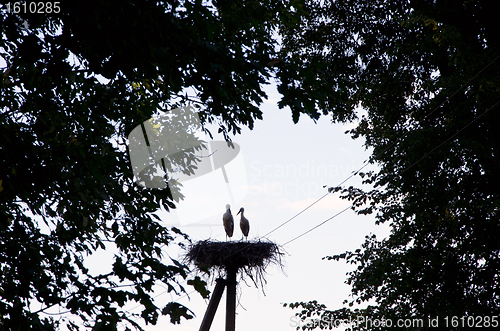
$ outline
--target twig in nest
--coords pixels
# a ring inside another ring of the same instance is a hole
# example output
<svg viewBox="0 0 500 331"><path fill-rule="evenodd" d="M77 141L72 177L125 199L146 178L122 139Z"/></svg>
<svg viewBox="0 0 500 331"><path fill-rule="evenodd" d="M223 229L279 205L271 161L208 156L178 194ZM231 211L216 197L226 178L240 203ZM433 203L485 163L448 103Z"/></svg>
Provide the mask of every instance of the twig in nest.
<svg viewBox="0 0 500 331"><path fill-rule="evenodd" d="M216 271L219 275L224 273L229 268L239 270L242 279L245 273L252 280L256 287L262 286L266 283L265 276L265 269L271 264L275 264L283 268L281 258L284 254L278 245L269 241L233 241L223 242L206 240L204 241L199 241L191 245L186 256L187 261L197 266L199 270Z"/></svg>

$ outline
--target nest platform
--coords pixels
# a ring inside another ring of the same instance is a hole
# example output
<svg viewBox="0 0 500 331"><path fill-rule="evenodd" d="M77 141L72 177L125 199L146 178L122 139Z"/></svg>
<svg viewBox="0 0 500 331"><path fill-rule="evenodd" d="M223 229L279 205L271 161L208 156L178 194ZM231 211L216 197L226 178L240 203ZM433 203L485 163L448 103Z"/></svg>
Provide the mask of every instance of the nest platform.
<svg viewBox="0 0 500 331"><path fill-rule="evenodd" d="M193 263L199 270L208 271L216 271L220 274L225 273L228 269L243 271L256 283L264 281L265 268L271 264L279 265L282 268L281 258L284 254L278 245L272 242L259 240L251 241L219 241L205 240L199 241L191 245L186 256L187 261Z"/></svg>
<svg viewBox="0 0 500 331"><path fill-rule="evenodd" d="M211 325L220 300L225 287L227 287L226 306L226 331L235 331L237 274L240 274L241 280L245 279L245 274L251 278L256 287L262 286L266 283L265 276L265 268L271 264L276 264L283 268L281 258L284 254L278 245L272 242L268 241L255 240L251 241L224 241L224 242L208 240L203 240L190 245L184 261L194 264L198 270L203 271L209 274L218 273L219 277L202 322L200 327L200 331L209 331ZM226 279L220 277L224 275Z"/></svg>

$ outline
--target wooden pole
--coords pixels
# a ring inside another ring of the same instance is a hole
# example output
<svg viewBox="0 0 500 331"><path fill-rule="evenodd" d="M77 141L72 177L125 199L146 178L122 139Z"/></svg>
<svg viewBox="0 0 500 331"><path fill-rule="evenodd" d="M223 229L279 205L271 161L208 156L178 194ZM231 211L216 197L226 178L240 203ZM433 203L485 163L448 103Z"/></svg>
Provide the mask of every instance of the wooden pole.
<svg viewBox="0 0 500 331"><path fill-rule="evenodd" d="M235 331L235 325L236 303L236 282L237 268L227 267L226 272L227 270L227 277L226 310L226 326L225 331Z"/></svg>
<svg viewBox="0 0 500 331"><path fill-rule="evenodd" d="M213 293L208 305L207 309L200 327L199 331L209 331L215 314L224 290L225 285L226 281L221 278L216 279L216 285Z"/></svg>

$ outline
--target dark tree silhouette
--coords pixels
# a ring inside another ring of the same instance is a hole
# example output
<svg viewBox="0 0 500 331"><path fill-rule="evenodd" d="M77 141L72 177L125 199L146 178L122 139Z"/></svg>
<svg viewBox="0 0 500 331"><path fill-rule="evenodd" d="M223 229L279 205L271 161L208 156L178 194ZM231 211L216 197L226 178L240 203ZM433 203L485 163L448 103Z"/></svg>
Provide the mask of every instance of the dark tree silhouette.
<svg viewBox="0 0 500 331"><path fill-rule="evenodd" d="M324 321L362 316L374 319L421 318L426 321L438 317L441 327L446 327L444 318L477 316L484 317L482 327L498 328L499 307L500 227L499 217L500 199L500 135L497 127L500 123L500 32L496 23L500 9L491 1L318 1L306 1L309 13L299 25L285 29L283 57L286 63L298 63L303 69L286 83L282 78L282 90L298 89L307 91L318 108L334 111L335 119L343 120L359 104L368 111L351 133L354 138L364 137L367 147L373 148L371 162L381 165L380 171L363 175L365 182L375 185L375 190L366 192L352 188L344 188L344 197L351 199L360 214L376 212L378 223L389 223L392 229L390 236L383 240L367 235L363 248L327 257L334 260L344 259L356 267L349 275L347 281L352 287L352 298L345 303L370 303L367 309L340 308L334 311L314 301L291 304L294 308L302 307L301 318L316 315ZM362 324L360 329L375 329Z"/></svg>
<svg viewBox="0 0 500 331"><path fill-rule="evenodd" d="M168 229L150 215L162 205L167 209L174 207L171 191L146 189L136 184L126 148L126 136L136 127L150 118L158 110L167 110L188 104L197 106L202 123L217 122L226 139L239 131L242 125L252 128L255 120L263 118L259 106L266 96L262 89L277 69L271 59L276 57L276 29L279 24L293 24L300 12L300 2L274 0L236 2L230 1L91 1L59 1L57 10L32 13L29 3L10 3L9 7L2 5L0 55L4 61L0 97L0 330L53 330L66 323L73 331L80 326L114 330L121 323L137 327L132 315L122 308L128 302L137 302L142 306L141 317L147 323L156 323L160 314L169 315L173 323L192 316L188 308L174 302L164 307L155 307L152 295L153 285L161 284L170 291L181 293L186 291L181 282L186 281L206 297L207 292L203 282L188 275L187 265L163 257L162 248L173 243L177 236L185 243L186 236L176 228ZM109 274L91 274L83 258L106 245L114 245L118 251ZM52 307L60 307L62 312L70 312L72 317L66 320L44 314Z"/></svg>

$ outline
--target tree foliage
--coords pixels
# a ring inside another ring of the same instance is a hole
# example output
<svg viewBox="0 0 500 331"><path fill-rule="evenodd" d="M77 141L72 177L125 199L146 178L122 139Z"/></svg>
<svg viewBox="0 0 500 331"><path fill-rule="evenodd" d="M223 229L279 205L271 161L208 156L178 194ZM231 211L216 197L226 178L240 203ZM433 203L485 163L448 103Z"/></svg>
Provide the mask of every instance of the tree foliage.
<svg viewBox="0 0 500 331"><path fill-rule="evenodd" d="M137 326L131 314L123 309L129 301L141 304L141 317L147 323L156 323L160 314L169 315L173 323L193 316L189 309L175 302L157 308L152 297L153 286L160 284L171 292L184 293L183 279L205 296L204 284L197 278L191 279L186 265L164 257L163 249L169 245L185 242L186 236L176 228L168 229L150 215L162 205L167 209L175 207L170 191L145 189L135 184L126 149L127 134L154 114L158 109L167 110L185 104L197 104L202 122L219 122L220 130L228 140L230 133L238 133L242 125L252 128L254 121L263 118L259 106L266 96L262 89L277 69L275 30L278 25L290 26L299 19L300 1L273 0L236 2L222 0L207 2L198 0L178 1L79 1L61 2L59 13L46 14L12 13L2 4L0 53L7 66L2 68L0 97L0 330L53 330L65 323L74 331L79 326L113 330L124 321ZM109 273L96 274L89 270L85 257L107 247L116 247L117 251ZM67 320L47 315L52 307L58 307ZM309 116L317 117L316 111L309 109Z"/></svg>
<svg viewBox="0 0 500 331"><path fill-rule="evenodd" d="M292 304L293 308L302 308L298 315L304 319L315 315L325 321L362 316L381 319L420 318L427 321L438 316L442 328L446 316L498 316L500 304L499 279L500 253L500 190L500 136L496 126L500 124L500 30L495 25L500 9L492 2L475 0L469 1L340 1L307 1L308 16L295 27L285 29L284 48L288 61L298 63L309 75L297 76L287 85L314 92L317 107L333 111L336 120L342 119L360 105L368 112L351 132L353 138L364 137L367 147L373 148L371 162L380 164L380 172L363 174L365 183L374 185L376 189L366 192L346 187L343 197L356 201L366 201L365 206L356 208L360 214L376 212L377 222L391 224L391 234L384 240L369 235L360 249L326 257L331 260L344 260L356 267L348 276L347 283L352 286L352 299L345 302L351 304L364 303L368 308L330 310L314 301ZM307 328L328 327L328 324L310 324ZM359 329L377 329L363 324Z"/></svg>

